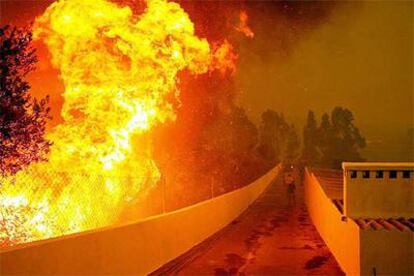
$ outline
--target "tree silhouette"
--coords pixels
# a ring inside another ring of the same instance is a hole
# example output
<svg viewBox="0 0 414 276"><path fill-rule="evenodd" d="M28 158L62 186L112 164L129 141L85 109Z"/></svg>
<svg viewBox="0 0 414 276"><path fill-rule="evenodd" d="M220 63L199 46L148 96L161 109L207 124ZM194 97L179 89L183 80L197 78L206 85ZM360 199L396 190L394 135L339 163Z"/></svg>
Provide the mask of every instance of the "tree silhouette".
<svg viewBox="0 0 414 276"><path fill-rule="evenodd" d="M294 125L292 124L289 128L287 133L286 148L285 146L284 158L283 158L285 162L291 163L295 161L296 161L299 156L300 144L300 142L298 134Z"/></svg>
<svg viewBox="0 0 414 276"><path fill-rule="evenodd" d="M262 119L260 127L260 143L258 149L261 155L272 165L284 158L283 154L285 153L287 144L287 139L289 134L290 128L289 124L286 121L283 114L280 114L273 110L268 110L262 113Z"/></svg>
<svg viewBox="0 0 414 276"><path fill-rule="evenodd" d="M320 153L318 149L318 128L316 119L313 111L308 111L307 122L303 130L303 148L301 157L302 161L308 164L314 164L319 162L320 158Z"/></svg>
<svg viewBox="0 0 414 276"><path fill-rule="evenodd" d="M331 113L331 117L325 113L322 117L320 126L318 129L318 146L322 156L320 160L321 165L333 168L340 168L343 161L362 161L363 159L358 151L364 148L366 144L364 139L360 133L359 129L354 124L354 118L352 112L345 108L339 107L335 107Z"/></svg>
<svg viewBox="0 0 414 276"><path fill-rule="evenodd" d="M358 151L366 146L365 138L360 134L359 130L353 123L354 119L353 115L351 111L345 108L339 107L335 107L331 114L331 118L332 128L334 136L333 161L332 166L336 168L340 168L342 161L362 161L363 159Z"/></svg>
<svg viewBox="0 0 414 276"><path fill-rule="evenodd" d="M202 146L205 151L203 157L204 160L208 160L210 165L210 169L213 173L217 184L221 183L225 190L230 190L238 187L242 183L250 181L256 176L257 166L253 163L257 163L255 153L257 156L256 148L258 141L258 132L256 126L250 121L243 108L234 106L227 112L220 116L206 128L203 134ZM233 187L224 187L227 185L233 185Z"/></svg>
<svg viewBox="0 0 414 276"><path fill-rule="evenodd" d="M279 120L279 116L276 111L271 110L267 110L261 115L262 119L260 127L260 140L259 151L264 158L270 162L272 162L276 160L280 153L278 145L277 136L277 125Z"/></svg>
<svg viewBox="0 0 414 276"><path fill-rule="evenodd" d="M31 45L32 36L30 31L6 25L0 27L0 69L1 73L0 78L0 174L4 175L13 174L25 166L33 162L44 160L47 152L51 143L44 138L46 120L50 119L48 103L48 97L40 100L31 97L28 92L30 88L29 83L24 79L28 73L32 71L37 61L35 51Z"/></svg>
<svg viewBox="0 0 414 276"><path fill-rule="evenodd" d="M334 138L333 132L329 116L327 113L324 113L321 118L321 123L319 127L317 132L318 140L318 147L321 154L320 160L319 161L320 165L327 167L331 167L333 158Z"/></svg>

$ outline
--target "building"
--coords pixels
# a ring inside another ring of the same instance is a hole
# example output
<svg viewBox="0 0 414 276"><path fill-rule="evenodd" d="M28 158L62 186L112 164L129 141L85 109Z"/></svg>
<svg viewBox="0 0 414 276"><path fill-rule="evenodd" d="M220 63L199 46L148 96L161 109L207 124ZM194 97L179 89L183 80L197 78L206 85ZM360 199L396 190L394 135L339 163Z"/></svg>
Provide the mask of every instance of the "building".
<svg viewBox="0 0 414 276"><path fill-rule="evenodd" d="M343 171L309 168L305 169L305 199L310 216L315 226L345 273L349 275L379 275L383 274L408 275L414 273L414 163L343 163Z"/></svg>

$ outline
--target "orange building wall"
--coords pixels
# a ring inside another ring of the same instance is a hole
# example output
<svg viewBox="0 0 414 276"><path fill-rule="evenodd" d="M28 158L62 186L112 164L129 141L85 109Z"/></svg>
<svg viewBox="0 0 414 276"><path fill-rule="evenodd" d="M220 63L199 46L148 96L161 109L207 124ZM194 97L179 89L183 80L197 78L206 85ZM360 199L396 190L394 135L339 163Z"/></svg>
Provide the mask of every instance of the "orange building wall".
<svg viewBox="0 0 414 276"><path fill-rule="evenodd" d="M100 229L20 246L11 250L0 252L0 274L127 274L142 275L151 272L185 252L231 222L255 200L278 174L280 166L278 166L250 185L224 195L176 211L153 217L128 225L117 227Z"/></svg>
<svg viewBox="0 0 414 276"><path fill-rule="evenodd" d="M361 274L366 275L373 275L374 267L377 275L414 275L414 233L409 231L402 232L396 229L386 231L386 230L377 231L373 230L367 230L361 231L360 245L361 251Z"/></svg>
<svg viewBox="0 0 414 276"><path fill-rule="evenodd" d="M397 218L402 217L409 218L414 217L414 174L411 172L410 178L402 178L402 170L414 171L414 163L371 163L367 162L361 163L346 163L342 164L345 170L344 177L344 212L346 216L354 218ZM389 170L397 170L397 178L389 178ZM370 171L370 178L362 178L362 171ZM376 178L375 174L378 170L383 171L383 178ZM357 178L351 178L350 173L351 169L357 171Z"/></svg>
<svg viewBox="0 0 414 276"><path fill-rule="evenodd" d="M343 270L348 275L374 275L374 267L376 275L414 275L414 232L408 230L400 231L396 228L385 230L361 230L357 224L350 218L346 218L344 222L341 218L341 214L334 205L331 200L325 193L315 176L306 168L305 177L305 198L310 216L315 226Z"/></svg>
<svg viewBox="0 0 414 276"><path fill-rule="evenodd" d="M317 180L308 169L306 169L304 182L305 188L305 199L309 214L312 221L316 228L336 259L343 271L348 275L360 275L360 231L358 226L354 221L350 220L342 221L340 212L324 192Z"/></svg>

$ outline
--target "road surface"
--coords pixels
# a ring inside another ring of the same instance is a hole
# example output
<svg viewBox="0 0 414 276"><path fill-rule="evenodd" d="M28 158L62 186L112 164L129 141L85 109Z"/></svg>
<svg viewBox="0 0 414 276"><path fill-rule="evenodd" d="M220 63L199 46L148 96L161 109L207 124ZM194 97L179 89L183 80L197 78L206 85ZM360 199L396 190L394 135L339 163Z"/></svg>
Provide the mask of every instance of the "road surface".
<svg viewBox="0 0 414 276"><path fill-rule="evenodd" d="M288 202L286 186L283 181L284 173L281 173L261 196L240 216L228 226L182 256L164 266L153 274L204 275L320 275L344 275L332 255L308 217L303 197L303 187L297 180L296 191L296 203Z"/></svg>

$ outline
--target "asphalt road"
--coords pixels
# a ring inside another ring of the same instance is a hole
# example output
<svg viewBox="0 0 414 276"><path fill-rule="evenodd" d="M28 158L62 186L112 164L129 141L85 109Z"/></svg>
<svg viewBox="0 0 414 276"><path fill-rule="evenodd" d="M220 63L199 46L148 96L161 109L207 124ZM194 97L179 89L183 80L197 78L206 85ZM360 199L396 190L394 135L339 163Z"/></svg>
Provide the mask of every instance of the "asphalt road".
<svg viewBox="0 0 414 276"><path fill-rule="evenodd" d="M337 263L309 219L303 199L303 186L297 180L294 204L287 197L287 187L283 180L285 173L281 173L255 203L254 203L240 216L229 225L206 241L197 246L182 256L166 265L154 274L203 275L333 275L344 275Z"/></svg>

